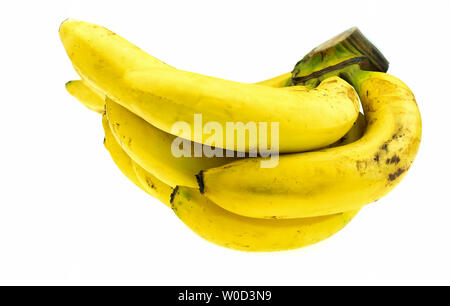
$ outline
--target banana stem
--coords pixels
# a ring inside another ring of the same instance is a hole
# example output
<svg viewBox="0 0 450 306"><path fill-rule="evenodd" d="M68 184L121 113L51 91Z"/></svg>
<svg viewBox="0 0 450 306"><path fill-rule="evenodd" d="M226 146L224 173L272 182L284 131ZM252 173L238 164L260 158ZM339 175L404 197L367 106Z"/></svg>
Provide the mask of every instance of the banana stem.
<svg viewBox="0 0 450 306"><path fill-rule="evenodd" d="M363 70L357 65L352 65L354 66L347 67L347 68L340 71L339 76L351 84L354 88L358 94L360 96L361 96L361 92L360 88L361 83L366 79L369 78L373 71L367 71Z"/></svg>
<svg viewBox="0 0 450 306"><path fill-rule="evenodd" d="M332 76L338 76L345 79L354 86L358 92L361 80L367 77L369 71L375 71L386 72L388 68L389 63L380 51L356 28L352 28L337 36L315 48L296 64L292 74L292 85L309 85L316 86L323 80Z"/></svg>

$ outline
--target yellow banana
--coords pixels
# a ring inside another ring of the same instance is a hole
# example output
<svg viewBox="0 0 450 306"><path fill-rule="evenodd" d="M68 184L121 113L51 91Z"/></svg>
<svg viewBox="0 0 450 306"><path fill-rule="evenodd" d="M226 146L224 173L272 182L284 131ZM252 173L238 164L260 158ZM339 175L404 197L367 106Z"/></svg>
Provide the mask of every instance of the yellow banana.
<svg viewBox="0 0 450 306"><path fill-rule="evenodd" d="M193 157L194 151L194 144L190 142L188 148L182 148L188 156L175 157L172 151L172 144L176 137L154 127L122 106L106 98L106 112L111 129L117 140L125 152L136 162L147 171L151 172L160 180L173 187L177 185L181 185L193 187L197 186L195 175L201 170L226 164L236 159L235 158L219 157Z"/></svg>
<svg viewBox="0 0 450 306"><path fill-rule="evenodd" d="M279 124L279 135L268 134L267 145L262 146L259 137L246 137L244 144L237 144L237 140L229 141L230 131L225 131L214 145L228 150L254 152L278 146L280 152L292 152L320 148L336 141L348 131L356 119L359 109L356 93L350 85L338 77L333 77L323 81L317 88L309 89L304 87L284 89L252 84L246 84L214 78L177 70L161 69L130 72L124 77L124 87L132 93L133 97L129 95L116 96L118 102L157 127L167 132L186 137L182 132L177 133L171 130L174 124L181 121L189 124L189 131L196 131L195 114L200 114L202 122L217 122L223 129L230 123L258 124L265 123L270 127L275 123ZM217 135L205 130L198 133L188 133L191 141L208 144L207 140Z"/></svg>
<svg viewBox="0 0 450 306"><path fill-rule="evenodd" d="M105 108L105 100L106 96L95 88L90 86L86 81L80 80L73 80L66 83L66 88L69 93L85 106L89 109L95 112L102 114ZM270 79L258 82L257 84L268 86L276 88L283 87L289 83L291 78L291 73L289 72Z"/></svg>
<svg viewBox="0 0 450 306"><path fill-rule="evenodd" d="M315 89L287 90L252 84L246 84L219 79L174 69L149 55L117 35L99 26L69 19L60 26L60 37L76 70L89 84L156 127L170 133L173 124L180 121L188 122L193 131L194 114L203 114L203 122L219 122L224 128L227 122L256 122L279 122L279 152L288 152L308 150L323 147L337 141L350 129L358 114L358 100L351 86L344 81L336 77L326 80ZM253 151L258 149L258 137L252 137L240 150ZM191 133L190 140L202 143L211 135L204 130L203 133ZM236 150L236 142L214 144L232 150ZM267 146L273 148L272 137L268 137Z"/></svg>
<svg viewBox="0 0 450 306"><path fill-rule="evenodd" d="M237 215L218 206L194 189L185 187L177 187L172 195L172 208L176 215L193 231L203 238L218 245L238 250L251 251L273 251L293 249L302 247L316 243L331 236L343 228L356 214L357 210L349 212L339 213L334 215L300 219L278 220L272 220L252 218Z"/></svg>
<svg viewBox="0 0 450 306"><path fill-rule="evenodd" d="M66 83L66 90L74 97L89 109L95 112L99 113L103 113L105 105L104 98L102 99L101 97L88 87L80 79L75 81L70 81Z"/></svg>
<svg viewBox="0 0 450 306"><path fill-rule="evenodd" d="M173 190L170 186L168 186L149 173L142 172L140 168L123 150L114 137L108 124L106 116L103 116L102 122L105 134L105 145L115 163L124 175L137 186L152 196L164 203L165 205L170 206L170 196ZM139 171L139 179L138 176L135 171Z"/></svg>
<svg viewBox="0 0 450 306"><path fill-rule="evenodd" d="M357 208L374 201L385 195L397 185L411 165L419 147L421 135L421 119L413 94L405 84L393 76L378 72L365 72L355 68L348 71L348 77L359 93L367 121L366 132L361 139L348 145L311 152L280 156L278 166L271 169L260 169L258 159L247 159L234 162L222 167L205 170L199 174L200 187L203 193L217 204L228 210L245 216L267 218L295 218L331 214Z"/></svg>

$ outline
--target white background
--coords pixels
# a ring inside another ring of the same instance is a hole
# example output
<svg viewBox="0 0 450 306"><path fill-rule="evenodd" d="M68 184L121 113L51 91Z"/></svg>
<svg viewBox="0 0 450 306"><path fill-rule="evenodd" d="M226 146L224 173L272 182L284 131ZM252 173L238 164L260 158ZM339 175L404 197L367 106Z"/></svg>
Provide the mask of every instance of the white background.
<svg viewBox="0 0 450 306"><path fill-rule="evenodd" d="M199 285L427 284L450 284L450 255L449 144L448 133L450 104L449 59L450 1L444 1L179 1L111 1L3 1L0 8L0 89L1 110L0 191L0 284L108 284ZM423 118L423 139L417 159L404 180L391 194L364 209L345 229L330 239L308 248L278 253L245 253L218 247L197 237L167 207L146 195L125 178L114 165L103 145L103 133L100 116L87 110L65 91L64 83L77 77L59 40L58 27L68 16L106 26L170 65L186 70L244 82L256 82L291 70L296 62L316 45L350 27L355 25L382 50L391 63L390 72L407 83L415 93Z"/></svg>

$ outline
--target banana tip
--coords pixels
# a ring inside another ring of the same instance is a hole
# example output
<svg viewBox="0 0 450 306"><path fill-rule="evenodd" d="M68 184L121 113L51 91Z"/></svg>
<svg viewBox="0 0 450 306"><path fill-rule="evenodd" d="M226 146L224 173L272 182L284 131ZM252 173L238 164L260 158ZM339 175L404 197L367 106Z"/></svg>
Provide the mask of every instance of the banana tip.
<svg viewBox="0 0 450 306"><path fill-rule="evenodd" d="M61 29L66 22L71 20L71 18L67 18L63 20L60 25L58 31L60 34L61 30Z"/></svg>
<svg viewBox="0 0 450 306"><path fill-rule="evenodd" d="M203 174L203 170L201 171L196 175L196 179L199 186L200 193L203 194L204 192L204 187Z"/></svg>

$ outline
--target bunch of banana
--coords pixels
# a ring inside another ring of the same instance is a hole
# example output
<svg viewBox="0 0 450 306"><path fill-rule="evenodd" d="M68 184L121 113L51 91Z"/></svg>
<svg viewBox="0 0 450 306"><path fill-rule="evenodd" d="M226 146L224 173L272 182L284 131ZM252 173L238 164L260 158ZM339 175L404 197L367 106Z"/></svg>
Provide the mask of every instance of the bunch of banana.
<svg viewBox="0 0 450 306"><path fill-rule="evenodd" d="M67 90L88 108L102 114L106 148L119 169L136 185L171 208L184 223L200 236L216 244L233 249L251 251L272 251L299 248L324 240L342 229L364 205L379 199L397 185L411 165L419 146L421 134L420 115L412 92L399 80L385 73L389 64L379 51L354 27L313 50L298 63L292 72L253 85L219 79L176 69L158 60L109 30L93 24L69 19L60 26L60 37L80 80L65 83ZM279 137L275 140L245 135L245 142L229 141L222 134L211 143L211 130L197 130L194 117L200 113L203 121L225 126L229 122L279 123ZM276 148L279 153L278 164L271 168L262 168L260 163L267 159L264 148ZM223 153L212 157L188 155L197 148ZM173 145L180 139L187 143L181 156L173 155ZM173 125L181 121L195 133L189 134L173 129ZM365 114L359 112L359 99Z"/></svg>

